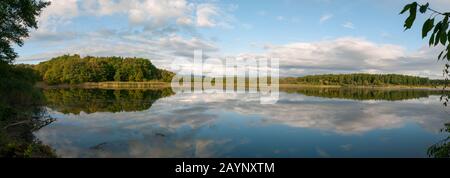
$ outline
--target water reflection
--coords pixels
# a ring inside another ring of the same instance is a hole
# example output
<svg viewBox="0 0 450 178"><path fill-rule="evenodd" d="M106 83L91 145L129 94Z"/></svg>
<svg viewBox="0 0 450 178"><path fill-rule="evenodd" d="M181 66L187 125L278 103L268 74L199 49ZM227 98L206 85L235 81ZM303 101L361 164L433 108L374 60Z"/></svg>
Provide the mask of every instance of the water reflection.
<svg viewBox="0 0 450 178"><path fill-rule="evenodd" d="M78 114L81 112L89 113L102 112L109 112L134 111L142 111L150 108L155 101L163 97L166 97L174 94L170 88L158 90L112 90L90 89L70 88L72 89L54 89L44 90L44 94L48 103L47 106L53 109L66 114L70 113L74 114Z"/></svg>
<svg viewBox="0 0 450 178"><path fill-rule="evenodd" d="M152 103L148 109L118 110L97 109L92 110L86 105L92 98L79 96L75 97L55 97L66 101L54 101L49 106L51 115L59 120L35 134L44 142L54 147L59 155L66 157L425 157L430 146L446 137L440 130L444 124L450 122L448 115L439 100L439 96L431 93L422 93L415 99L391 101L398 96L411 96L416 94L377 95L378 96L390 96L385 100L381 97L377 99L360 100L367 97L354 94L343 94L343 96L354 96L357 100L315 97L295 93L281 93L279 102L275 105L261 105L258 98L240 94L177 94L154 101L150 96ZM95 103L107 102L112 99L101 99L97 97ZM97 108L109 108L108 105L96 104ZM113 101L123 101L115 95L103 95L116 97ZM66 98L77 98L74 102ZM75 112L67 112L67 107ZM322 91L326 96L333 95ZM58 106L53 103L63 103ZM75 106L82 106L77 110ZM87 101L84 104L78 101Z"/></svg>
<svg viewBox="0 0 450 178"><path fill-rule="evenodd" d="M288 93L297 93L302 94L308 96L314 96L326 98L353 99L351 100L385 100L390 101L405 100L421 98L427 97L431 95L436 95L449 94L450 92L445 92L441 90L413 89L378 89L356 88L287 88L282 90Z"/></svg>

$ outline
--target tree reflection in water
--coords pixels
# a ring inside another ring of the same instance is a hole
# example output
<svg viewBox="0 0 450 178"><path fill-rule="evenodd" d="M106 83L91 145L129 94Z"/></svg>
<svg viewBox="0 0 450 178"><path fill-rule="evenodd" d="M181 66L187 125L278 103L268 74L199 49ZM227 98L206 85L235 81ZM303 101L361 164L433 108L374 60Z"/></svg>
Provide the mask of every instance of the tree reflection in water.
<svg viewBox="0 0 450 178"><path fill-rule="evenodd" d="M306 96L313 96L325 98L337 98L341 99L362 100L377 100L396 101L413 99L424 98L428 97L431 95L439 95L446 94L450 93L450 92L445 92L441 90L433 90L403 89L399 90L391 89L378 89L356 88L314 88L292 88L282 89L280 90L289 93L297 93L302 94Z"/></svg>
<svg viewBox="0 0 450 178"><path fill-rule="evenodd" d="M155 101L161 98L173 95L174 93L170 88L155 90L112 90L90 89L71 88L73 89L54 89L44 90L44 94L46 98L48 107L59 112L66 114L70 113L73 114L80 114L80 112L90 113L101 112L113 112L111 113L126 111L126 112L137 111L141 111L149 109Z"/></svg>
<svg viewBox="0 0 450 178"><path fill-rule="evenodd" d="M53 110L66 114L79 114L83 112L88 114L98 112L106 112L119 114L130 114L128 113L115 113L126 111L124 112L144 111L150 109L156 100L161 98L174 95L174 93L170 88L159 90L113 90L91 89L74 89L52 89L43 91L47 101L47 106ZM282 89L282 91L289 93L296 93L308 96L312 96L324 98L332 98L356 100L373 100L396 101L431 97L429 96L444 94L439 90L386 90L339 88L303 88L299 89ZM429 157L449 157L450 137L449 137L430 147L427 152ZM180 114L175 112L176 110L170 107L166 107L165 112L172 114L165 118L171 118ZM146 119L145 121L157 120L158 121L166 115L159 113L154 113L155 119ZM180 96L176 96L168 100L183 105ZM264 115L271 118L271 121L279 123L272 115ZM450 132L450 124L447 124L443 131ZM208 100L204 108L208 109L212 102ZM157 139L169 139L160 134ZM340 122L336 121L337 124L351 121L347 119ZM98 147L105 146L103 140ZM275 108L284 104L281 101ZM159 112L161 106L155 106ZM191 107L187 110L195 112ZM171 119L161 119L168 122ZM114 128L114 132L120 132L120 131ZM423 153L427 150L426 145L424 151L420 151ZM411 110L407 106L404 110ZM296 104L295 107L304 107ZM185 118L187 116L183 115L179 117ZM230 100L229 105L235 100ZM167 125L173 125L170 121ZM106 146L112 146L109 142ZM374 123L369 122L372 127ZM218 104L224 102L214 102ZM256 106L255 107L260 108L263 106ZM375 105L371 107L376 109ZM164 148L165 151L170 148ZM90 118L87 115L83 116ZM212 117L208 115L207 118ZM156 148L151 147L152 150ZM393 121L389 118L390 122ZM249 114L244 112L243 114Z"/></svg>

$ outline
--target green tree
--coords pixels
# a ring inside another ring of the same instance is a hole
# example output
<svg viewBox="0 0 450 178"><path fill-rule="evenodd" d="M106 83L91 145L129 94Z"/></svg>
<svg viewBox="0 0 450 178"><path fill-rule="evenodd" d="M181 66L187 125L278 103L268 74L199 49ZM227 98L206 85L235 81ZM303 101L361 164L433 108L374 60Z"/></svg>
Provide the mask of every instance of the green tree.
<svg viewBox="0 0 450 178"><path fill-rule="evenodd" d="M114 81L122 81L121 72L119 69L117 72L116 70L114 77Z"/></svg>
<svg viewBox="0 0 450 178"><path fill-rule="evenodd" d="M5 61L9 63L13 62L17 56L17 54L11 46L11 45L16 44L22 47L23 43L23 39L29 36L29 29L31 28L38 29L36 16L39 16L43 9L51 3L35 0L0 0L0 25L0 60Z"/></svg>
<svg viewBox="0 0 450 178"><path fill-rule="evenodd" d="M325 75L316 75L293 78L292 77L280 79L280 83L289 84L297 83L304 84L308 84L339 85L343 86L347 85L367 85L365 86L374 85L398 85L421 86L437 85L441 85L445 82L442 80L431 80L427 78L412 76L393 74L329 74Z"/></svg>
<svg viewBox="0 0 450 178"><path fill-rule="evenodd" d="M142 82L144 78L143 72L140 70L136 73L135 78L134 80L140 82Z"/></svg>
<svg viewBox="0 0 450 178"><path fill-rule="evenodd" d="M445 77L445 81L444 90L447 86L447 82L450 76L449 69L450 71L450 64L448 63L450 60L450 39L449 22L450 12L440 12L430 8L429 3L423 4L419 4L416 2L412 2L412 3L405 5L403 9L399 14L403 14L409 11L409 15L405 21L404 25L405 31L411 28L416 20L417 12L418 11L422 14L431 13L427 19L424 23L422 27L422 38L426 38L431 32L429 39L429 45L434 47L440 44L444 46L444 49L437 55L438 60L447 60L443 70L443 73ZM444 101L445 107L449 101L448 95L441 96L441 100Z"/></svg>
<svg viewBox="0 0 450 178"><path fill-rule="evenodd" d="M15 44L22 46L24 38L28 37L30 28L37 28L37 17L41 12L43 8L49 5L49 3L35 0L1 0L0 3L0 157L55 157L53 150L49 147L40 143L34 136L33 132L54 121L47 117L43 105L43 100L41 91L33 86L39 77L29 65L11 65L17 56L11 46ZM53 72L59 72L52 69ZM46 70L50 70L49 66Z"/></svg>
<svg viewBox="0 0 450 178"><path fill-rule="evenodd" d="M94 57L88 56L83 58L76 54L74 55L65 55L53 58L53 59L40 63L33 68L39 73L43 80L49 84L56 84L67 83L74 84L86 82L122 81L144 81L153 80L170 81L173 73L156 68L149 60L141 58L131 58L109 57Z"/></svg>

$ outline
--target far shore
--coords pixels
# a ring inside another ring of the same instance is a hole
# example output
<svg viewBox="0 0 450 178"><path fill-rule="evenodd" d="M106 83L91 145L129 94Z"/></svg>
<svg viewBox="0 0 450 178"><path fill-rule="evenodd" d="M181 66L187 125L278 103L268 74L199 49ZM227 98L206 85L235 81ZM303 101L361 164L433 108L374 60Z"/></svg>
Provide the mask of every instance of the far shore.
<svg viewBox="0 0 450 178"><path fill-rule="evenodd" d="M156 81L140 82L117 82L114 81L110 82L90 82L78 84L65 84L49 85L44 82L37 82L36 87L44 89L57 89L74 88L97 89L160 89L171 88L171 83L167 82ZM411 86L399 85L377 86L352 86L330 85L325 85L303 84L279 84L280 90L294 89L299 88L355 88L366 89L389 90L443 90L444 86Z"/></svg>
<svg viewBox="0 0 450 178"><path fill-rule="evenodd" d="M162 89L169 88L172 86L167 82L152 81L148 82L91 82L76 84L63 84L51 85L47 84L44 82L37 82L36 87L44 89L58 89L75 88L96 89Z"/></svg>
<svg viewBox="0 0 450 178"><path fill-rule="evenodd" d="M285 89L306 88L354 88L367 89L388 90L443 90L445 86L415 86L397 85L377 86L362 86L352 85L348 86L334 85L323 85L303 84L280 84L280 89ZM449 88L444 89L449 91Z"/></svg>

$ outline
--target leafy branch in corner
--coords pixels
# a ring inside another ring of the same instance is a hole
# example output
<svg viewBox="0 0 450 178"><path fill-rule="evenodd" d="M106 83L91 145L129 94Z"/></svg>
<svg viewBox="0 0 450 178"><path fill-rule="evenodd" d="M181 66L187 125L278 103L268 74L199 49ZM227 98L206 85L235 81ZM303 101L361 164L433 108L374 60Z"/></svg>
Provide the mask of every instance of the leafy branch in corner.
<svg viewBox="0 0 450 178"><path fill-rule="evenodd" d="M421 5L416 2L412 2L412 3L405 5L403 9L399 14L404 14L405 12L409 12L409 15L405 21L404 25L405 31L409 29L413 26L418 11L422 14L430 13L430 15L423 25L422 30L422 39L426 38L430 32L432 32L429 38L429 46L434 47L442 44L445 48L440 52L438 56L438 60L445 60L446 63L443 70L443 75L445 78L444 90L447 88L450 75L450 63L449 65L450 57L450 39L449 22L450 12L440 12L429 7L429 3ZM443 101L446 107L449 100L449 95L444 95L439 98Z"/></svg>

